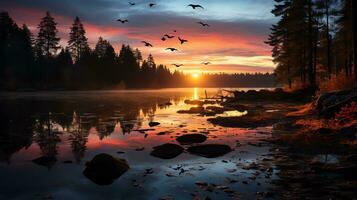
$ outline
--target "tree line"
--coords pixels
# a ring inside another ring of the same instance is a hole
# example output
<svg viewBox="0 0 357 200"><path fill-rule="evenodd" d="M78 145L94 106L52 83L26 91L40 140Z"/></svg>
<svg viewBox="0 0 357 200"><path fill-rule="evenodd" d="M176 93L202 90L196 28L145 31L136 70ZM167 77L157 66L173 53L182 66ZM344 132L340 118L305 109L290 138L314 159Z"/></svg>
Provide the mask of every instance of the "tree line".
<svg viewBox="0 0 357 200"><path fill-rule="evenodd" d="M271 33L267 42L273 47L272 55L277 66L275 71L279 82L286 84L291 88L296 84L304 87L317 88L322 84L329 83L336 77L341 77L346 80L357 83L357 68L356 64L357 56L356 50L357 46L356 41L356 22L357 18L356 13L356 0L275 0L275 6L272 12L275 16L279 18L278 22L271 27Z"/></svg>
<svg viewBox="0 0 357 200"><path fill-rule="evenodd" d="M66 47L61 47L58 28L58 24L48 11L42 19L37 28L37 34L35 37L26 25L19 27L7 12L0 12L0 90L37 89L43 90L64 89L113 89L136 88L181 87L196 86L191 76L178 71L171 72L166 66L156 64L154 58L151 54L144 60L139 49L134 49L128 45L122 45L120 52L116 53L114 48L110 42L100 37L93 49L89 46L85 28L78 17L76 17L70 29L68 42ZM270 85L273 83L272 74L254 74L250 75L244 74L234 76L229 74L211 75L206 74L204 77L207 82L211 81L211 83L206 85L214 86L213 83L220 86L228 86L241 84L246 85L250 83L256 83L258 77L266 76L266 80L271 80ZM217 80L217 76L219 76L222 81ZM236 81L233 77L240 79Z"/></svg>

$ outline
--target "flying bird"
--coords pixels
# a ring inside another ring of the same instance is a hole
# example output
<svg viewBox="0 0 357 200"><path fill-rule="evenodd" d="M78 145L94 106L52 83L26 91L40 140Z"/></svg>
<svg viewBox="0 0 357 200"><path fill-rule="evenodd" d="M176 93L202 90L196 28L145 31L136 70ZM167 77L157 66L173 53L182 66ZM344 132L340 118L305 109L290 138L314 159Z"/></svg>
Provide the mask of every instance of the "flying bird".
<svg viewBox="0 0 357 200"><path fill-rule="evenodd" d="M198 4L189 4L188 7L192 7L193 9L200 8L204 9L204 7Z"/></svg>
<svg viewBox="0 0 357 200"><path fill-rule="evenodd" d="M178 38L182 45L183 44L187 42L189 41L184 39L183 39L179 37Z"/></svg>
<svg viewBox="0 0 357 200"><path fill-rule="evenodd" d="M210 27L210 25L206 23L200 22L196 22L199 24L203 26L203 27L208 26L206 27Z"/></svg>
<svg viewBox="0 0 357 200"><path fill-rule="evenodd" d="M153 45L148 42L144 41L141 42L144 43L146 47L153 47Z"/></svg>
<svg viewBox="0 0 357 200"><path fill-rule="evenodd" d="M162 41L166 41L166 38L164 37L161 38Z"/></svg>
<svg viewBox="0 0 357 200"><path fill-rule="evenodd" d="M171 39L175 37L176 36L170 36L172 35L165 34L164 37L168 37L166 38Z"/></svg>
<svg viewBox="0 0 357 200"><path fill-rule="evenodd" d="M130 22L126 19L124 20L119 19L117 21L122 23L122 24Z"/></svg>
<svg viewBox="0 0 357 200"><path fill-rule="evenodd" d="M155 3L151 3L150 2L149 7L152 7L156 5Z"/></svg>
<svg viewBox="0 0 357 200"><path fill-rule="evenodd" d="M185 65L181 64L171 64L174 66L178 68Z"/></svg>
<svg viewBox="0 0 357 200"><path fill-rule="evenodd" d="M206 65L206 66L211 64L211 62L204 62L200 64Z"/></svg>
<svg viewBox="0 0 357 200"><path fill-rule="evenodd" d="M177 31L178 30L174 30L172 31L176 33Z"/></svg>
<svg viewBox="0 0 357 200"><path fill-rule="evenodd" d="M166 48L166 50L169 50L173 52L176 51L178 51L178 49L174 48Z"/></svg>
<svg viewBox="0 0 357 200"><path fill-rule="evenodd" d="M128 3L132 6L136 5L136 3L130 2Z"/></svg>

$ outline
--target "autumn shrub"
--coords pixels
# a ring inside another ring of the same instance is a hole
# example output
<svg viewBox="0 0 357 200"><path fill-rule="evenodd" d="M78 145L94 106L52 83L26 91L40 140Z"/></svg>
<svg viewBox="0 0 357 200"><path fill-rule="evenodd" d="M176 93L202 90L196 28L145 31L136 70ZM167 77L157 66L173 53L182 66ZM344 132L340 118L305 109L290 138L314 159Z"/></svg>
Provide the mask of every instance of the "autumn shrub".
<svg viewBox="0 0 357 200"><path fill-rule="evenodd" d="M341 108L341 110L337 113L335 114L335 118L338 122L343 123L347 123L352 121L356 119L357 119L357 103L353 101L354 102L352 102Z"/></svg>
<svg viewBox="0 0 357 200"><path fill-rule="evenodd" d="M332 76L331 79L327 80L321 80L319 84L320 92L328 92L342 90L346 89L350 89L354 87L355 86L355 82L353 78L351 77L346 77L346 75L342 73L340 73L340 74L336 76L337 75Z"/></svg>

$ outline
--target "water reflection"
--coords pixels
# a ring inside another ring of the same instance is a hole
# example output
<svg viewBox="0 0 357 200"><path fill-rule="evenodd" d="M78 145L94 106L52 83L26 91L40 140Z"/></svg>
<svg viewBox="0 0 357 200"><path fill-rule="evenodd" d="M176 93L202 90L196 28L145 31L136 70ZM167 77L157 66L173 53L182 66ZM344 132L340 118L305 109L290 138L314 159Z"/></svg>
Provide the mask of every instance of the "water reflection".
<svg viewBox="0 0 357 200"><path fill-rule="evenodd" d="M228 176L232 179L236 176L246 178L251 175L238 169L230 170L245 160L253 160L267 152L268 148L259 149L255 146L241 147L249 141L254 141L259 137L263 138L267 135L258 135L253 137L247 130L231 129L226 129L208 124L206 117L186 114L177 114L177 110L187 110L193 105L184 105L184 99L198 99L205 96L203 89L196 88L179 91L138 92L101 94L92 93L75 96L49 94L50 98L42 95L22 98L0 98L0 108L5 114L0 115L0 125L3 131L0 135L0 161L6 165L0 165L0 187L7 188L0 196L9 199L31 199L32 195L44 191L52 194L59 199L69 199L76 195L77 199L94 199L105 194L109 199L158 199L169 193L176 193L178 199L184 199L191 198L190 194L179 192L183 190L192 190L195 181L212 181L222 184L227 184L222 177ZM167 143L177 143L176 137L188 133L206 134L207 138L205 144L215 143L226 144L236 149L225 157L211 160L186 153L181 154L173 160L163 160L150 156L150 152L154 147ZM98 190L97 186L81 174L85 167L85 163L100 153L105 153L127 159L130 166L130 170L107 188ZM40 163L46 161L44 166L32 164L33 159L42 159ZM161 122L160 126L152 128L147 124L154 121ZM254 187L249 189L253 191L256 186L248 186L237 183L236 188ZM212 196L221 199L228 199L220 193ZM208 91L208 96L214 96L218 90ZM21 188L22 197L18 197L19 193L14 191L15 188ZM262 177L261 184L265 181L263 173ZM238 113L225 113L229 115L235 115ZM10 180L15 184L9 185ZM264 185L260 189L267 189ZM116 188L123 188L119 192ZM142 185L147 185L145 189ZM153 196L148 198L148 194Z"/></svg>

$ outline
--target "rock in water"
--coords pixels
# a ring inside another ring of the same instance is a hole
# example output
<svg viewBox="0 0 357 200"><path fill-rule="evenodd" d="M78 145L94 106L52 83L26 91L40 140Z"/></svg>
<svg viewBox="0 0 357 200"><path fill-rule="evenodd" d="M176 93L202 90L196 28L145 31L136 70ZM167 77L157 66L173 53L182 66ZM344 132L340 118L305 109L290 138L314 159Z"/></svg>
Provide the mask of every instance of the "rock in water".
<svg viewBox="0 0 357 200"><path fill-rule="evenodd" d="M158 122L149 122L149 126L152 127L160 125L160 123Z"/></svg>
<svg viewBox="0 0 357 200"><path fill-rule="evenodd" d="M153 146L153 151L149 154L155 157L157 157L163 159L171 159L176 157L182 153L184 149L184 148L180 146L175 144L174 144L169 143L154 147Z"/></svg>
<svg viewBox="0 0 357 200"><path fill-rule="evenodd" d="M231 147L227 145L219 144L207 144L205 145L201 145L189 147L187 150L189 153L197 155L208 158L213 158L222 156L232 151Z"/></svg>
<svg viewBox="0 0 357 200"><path fill-rule="evenodd" d="M187 144L202 143L206 141L207 137L207 136L200 134L188 134L180 136L176 139L180 144Z"/></svg>
<svg viewBox="0 0 357 200"><path fill-rule="evenodd" d="M57 159L53 156L42 156L38 158L37 158L31 161L39 165L44 166L50 168L57 162Z"/></svg>
<svg viewBox="0 0 357 200"><path fill-rule="evenodd" d="M86 177L95 183L99 185L110 185L130 168L126 160L118 159L115 158L110 155L106 154L99 154L94 157L90 162L87 162L86 166L87 166L83 173Z"/></svg>

